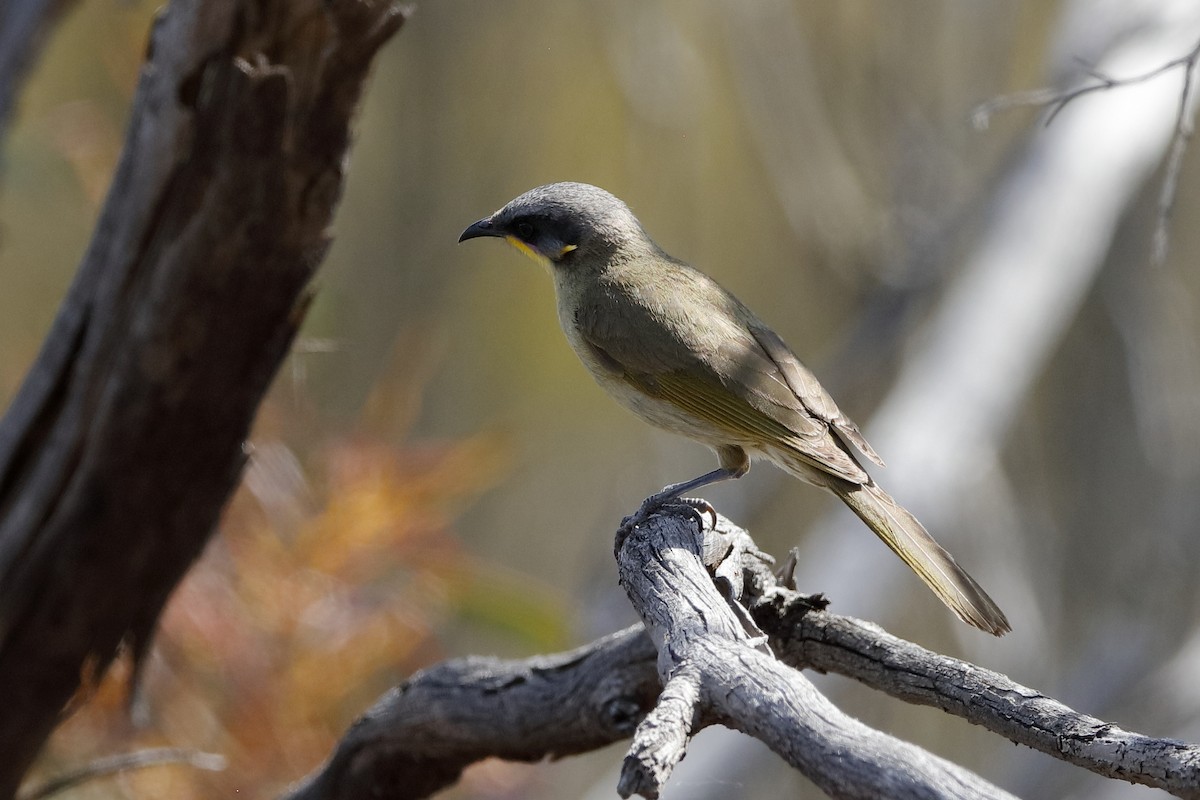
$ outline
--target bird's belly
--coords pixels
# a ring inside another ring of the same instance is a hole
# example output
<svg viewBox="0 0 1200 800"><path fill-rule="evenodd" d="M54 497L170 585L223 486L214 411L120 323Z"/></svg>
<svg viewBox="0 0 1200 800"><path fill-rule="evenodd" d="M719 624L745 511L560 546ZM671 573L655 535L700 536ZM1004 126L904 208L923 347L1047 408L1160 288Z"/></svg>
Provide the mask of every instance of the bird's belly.
<svg viewBox="0 0 1200 800"><path fill-rule="evenodd" d="M713 423L698 417L670 402L650 395L632 386L622 378L592 370L597 383L616 400L643 420L654 426L713 447L736 444L745 445L738 438L716 428Z"/></svg>

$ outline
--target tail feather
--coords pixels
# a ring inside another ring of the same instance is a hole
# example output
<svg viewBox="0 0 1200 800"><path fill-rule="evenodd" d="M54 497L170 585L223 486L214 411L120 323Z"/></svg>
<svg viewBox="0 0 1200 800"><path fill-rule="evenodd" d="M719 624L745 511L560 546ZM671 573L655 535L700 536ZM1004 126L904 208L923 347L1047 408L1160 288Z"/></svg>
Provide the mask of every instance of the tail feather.
<svg viewBox="0 0 1200 800"><path fill-rule="evenodd" d="M926 530L917 519L874 483L859 485L837 480L824 483L841 499L891 548L961 620L998 637L1010 631L1011 627L1003 612L982 588Z"/></svg>

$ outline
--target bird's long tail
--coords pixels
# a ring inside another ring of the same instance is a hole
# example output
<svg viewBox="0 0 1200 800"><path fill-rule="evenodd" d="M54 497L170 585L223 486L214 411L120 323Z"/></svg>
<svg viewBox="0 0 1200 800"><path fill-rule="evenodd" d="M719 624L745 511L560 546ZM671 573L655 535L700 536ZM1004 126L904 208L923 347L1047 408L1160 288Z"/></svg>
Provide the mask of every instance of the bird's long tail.
<svg viewBox="0 0 1200 800"><path fill-rule="evenodd" d="M966 623L997 636L1009 632L1011 628L1003 612L982 588L926 530L917 519L874 483L861 485L835 479L824 483L848 506L895 552L956 615Z"/></svg>

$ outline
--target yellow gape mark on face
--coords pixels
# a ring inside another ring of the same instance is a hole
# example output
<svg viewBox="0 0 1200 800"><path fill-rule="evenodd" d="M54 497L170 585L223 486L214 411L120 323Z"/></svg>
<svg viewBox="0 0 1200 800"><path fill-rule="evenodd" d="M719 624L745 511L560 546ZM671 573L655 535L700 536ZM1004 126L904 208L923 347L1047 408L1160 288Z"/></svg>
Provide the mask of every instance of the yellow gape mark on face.
<svg viewBox="0 0 1200 800"><path fill-rule="evenodd" d="M544 267L549 267L550 263L548 258L515 236L510 235L505 237L506 241L515 248L529 257Z"/></svg>
<svg viewBox="0 0 1200 800"><path fill-rule="evenodd" d="M560 259L567 254L577 249L577 245L569 244L563 246L559 251L556 256L556 260Z"/></svg>

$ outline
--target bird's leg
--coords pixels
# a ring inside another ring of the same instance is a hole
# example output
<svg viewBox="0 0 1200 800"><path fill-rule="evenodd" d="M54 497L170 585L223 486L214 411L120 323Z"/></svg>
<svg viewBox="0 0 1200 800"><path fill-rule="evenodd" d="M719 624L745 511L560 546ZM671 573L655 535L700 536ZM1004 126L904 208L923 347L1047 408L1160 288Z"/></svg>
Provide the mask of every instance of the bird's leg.
<svg viewBox="0 0 1200 800"><path fill-rule="evenodd" d="M705 474L689 480L664 487L661 491L648 498L645 502L657 506L672 500L681 498L683 494L715 483L739 477L739 473L735 470L724 467L720 467Z"/></svg>
<svg viewBox="0 0 1200 800"><path fill-rule="evenodd" d="M714 529L718 521L715 507L702 498L683 497L684 494L714 483L742 477L749 470L750 459L742 448L735 446L725 446L716 449L721 467L690 480L666 486L662 490L646 499L635 513L624 518L617 533L616 546L618 550L626 537L636 526L643 523L652 514L663 506L675 501L692 508L699 527L703 531L704 515L710 515Z"/></svg>

